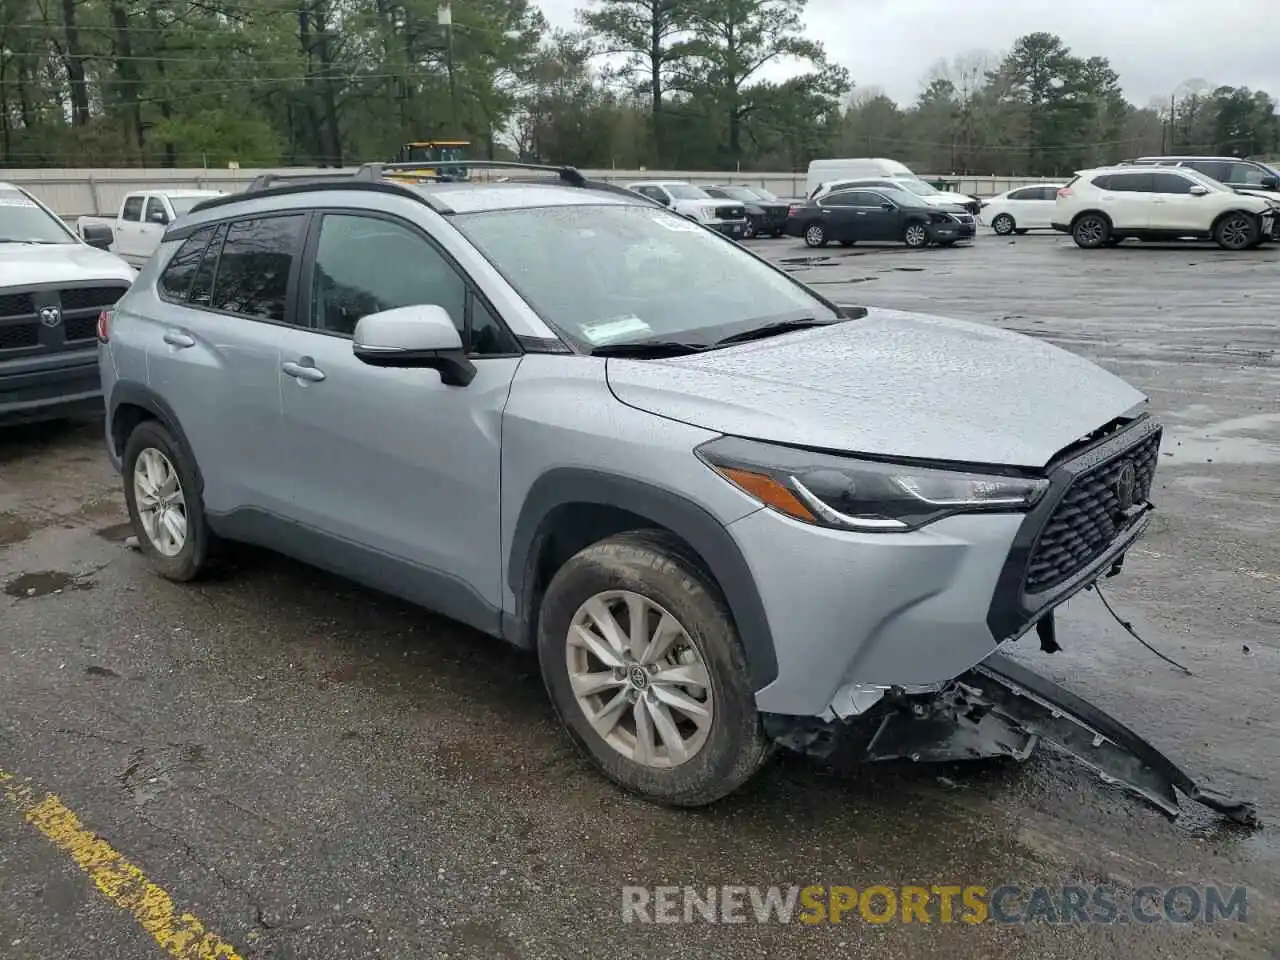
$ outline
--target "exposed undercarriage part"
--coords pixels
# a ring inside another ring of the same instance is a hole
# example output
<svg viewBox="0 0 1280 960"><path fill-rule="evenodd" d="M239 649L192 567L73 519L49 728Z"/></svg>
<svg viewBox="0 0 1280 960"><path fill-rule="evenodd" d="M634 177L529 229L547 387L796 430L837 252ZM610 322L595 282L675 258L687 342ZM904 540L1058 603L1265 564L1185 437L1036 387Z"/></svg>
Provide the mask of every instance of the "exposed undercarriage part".
<svg viewBox="0 0 1280 960"><path fill-rule="evenodd" d="M1051 742L1100 774L1104 782L1121 786L1143 797L1172 818L1179 815L1178 792L1242 825L1259 826L1254 806L1201 787L1175 763L1126 726L1070 692L1000 654L995 654L933 695L886 696L865 753L868 760L952 761L1007 756L1023 761L1041 739ZM841 724L817 720L798 722L793 718L769 717L765 728L783 745L815 756L830 753L839 738Z"/></svg>

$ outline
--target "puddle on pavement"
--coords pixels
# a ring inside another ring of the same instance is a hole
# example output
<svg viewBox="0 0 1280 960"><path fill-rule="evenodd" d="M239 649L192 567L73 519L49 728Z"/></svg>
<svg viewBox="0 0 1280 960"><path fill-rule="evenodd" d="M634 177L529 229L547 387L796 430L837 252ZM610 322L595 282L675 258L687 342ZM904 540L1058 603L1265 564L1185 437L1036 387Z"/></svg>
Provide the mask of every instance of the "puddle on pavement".
<svg viewBox="0 0 1280 960"><path fill-rule="evenodd" d="M65 590L90 590L95 586L92 582L80 580L70 574L60 571L41 571L21 574L5 584L4 591L7 595L20 599L27 599L59 593Z"/></svg>
<svg viewBox="0 0 1280 960"><path fill-rule="evenodd" d="M11 513L0 512L0 548L22 542L30 536L34 529L31 523L18 515Z"/></svg>

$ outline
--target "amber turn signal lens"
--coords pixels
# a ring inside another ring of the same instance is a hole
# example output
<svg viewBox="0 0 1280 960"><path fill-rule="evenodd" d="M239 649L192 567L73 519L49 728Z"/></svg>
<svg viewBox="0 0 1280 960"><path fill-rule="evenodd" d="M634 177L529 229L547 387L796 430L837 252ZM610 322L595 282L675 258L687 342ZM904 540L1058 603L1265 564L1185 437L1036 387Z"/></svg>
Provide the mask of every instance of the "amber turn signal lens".
<svg viewBox="0 0 1280 960"><path fill-rule="evenodd" d="M810 523L815 523L816 519L809 509L789 490L775 479L767 475L734 468L720 467L716 470L747 493L773 509L799 520Z"/></svg>

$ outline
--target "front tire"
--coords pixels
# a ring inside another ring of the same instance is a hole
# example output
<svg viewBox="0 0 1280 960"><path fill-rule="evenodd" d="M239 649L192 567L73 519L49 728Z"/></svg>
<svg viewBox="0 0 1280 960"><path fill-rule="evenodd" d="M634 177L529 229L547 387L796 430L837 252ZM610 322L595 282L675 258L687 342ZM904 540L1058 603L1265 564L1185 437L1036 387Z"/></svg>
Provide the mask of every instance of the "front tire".
<svg viewBox="0 0 1280 960"><path fill-rule="evenodd" d="M998 235L1003 236L1007 236L1013 233L1016 229L1016 225L1013 217L1005 212L996 216L992 221L991 225L994 232Z"/></svg>
<svg viewBox="0 0 1280 960"><path fill-rule="evenodd" d="M538 648L543 678L557 713L575 742L607 777L625 789L661 803L679 806L704 806L732 792L752 777L771 753L771 744L761 729L744 653L728 611L718 591L676 541L656 532L630 532L595 543L576 554L555 574L542 601L538 627Z"/></svg>
<svg viewBox="0 0 1280 960"><path fill-rule="evenodd" d="M808 247L823 247L828 242L825 227L821 222L814 222L806 226L804 233L804 241Z"/></svg>
<svg viewBox="0 0 1280 960"><path fill-rule="evenodd" d="M905 230L903 240L907 247L915 249L919 249L927 246L929 242L929 236L927 228L921 223L910 223Z"/></svg>
<svg viewBox="0 0 1280 960"><path fill-rule="evenodd" d="M1257 245L1260 234L1259 222L1252 216L1243 212L1233 212L1221 217L1214 227L1213 238L1216 244L1224 250L1235 251L1245 250Z"/></svg>
<svg viewBox="0 0 1280 960"><path fill-rule="evenodd" d="M123 457L126 505L140 549L152 569L166 579L177 582L197 579L207 567L213 537L207 526L193 458L182 443L158 422L149 420L136 426L126 443Z"/></svg>

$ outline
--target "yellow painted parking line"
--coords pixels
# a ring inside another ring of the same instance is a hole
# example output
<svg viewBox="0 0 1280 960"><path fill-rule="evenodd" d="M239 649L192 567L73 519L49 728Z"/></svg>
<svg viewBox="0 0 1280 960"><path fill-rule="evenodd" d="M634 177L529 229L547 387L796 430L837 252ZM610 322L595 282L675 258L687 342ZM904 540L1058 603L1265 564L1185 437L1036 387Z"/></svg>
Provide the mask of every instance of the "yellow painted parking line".
<svg viewBox="0 0 1280 960"><path fill-rule="evenodd" d="M179 960L242 960L237 951L189 912L177 913L170 895L145 877L142 871L82 824L78 817L54 794L39 796L30 783L0 769L0 797L57 848L69 856L108 900L131 915L155 940L168 955Z"/></svg>

